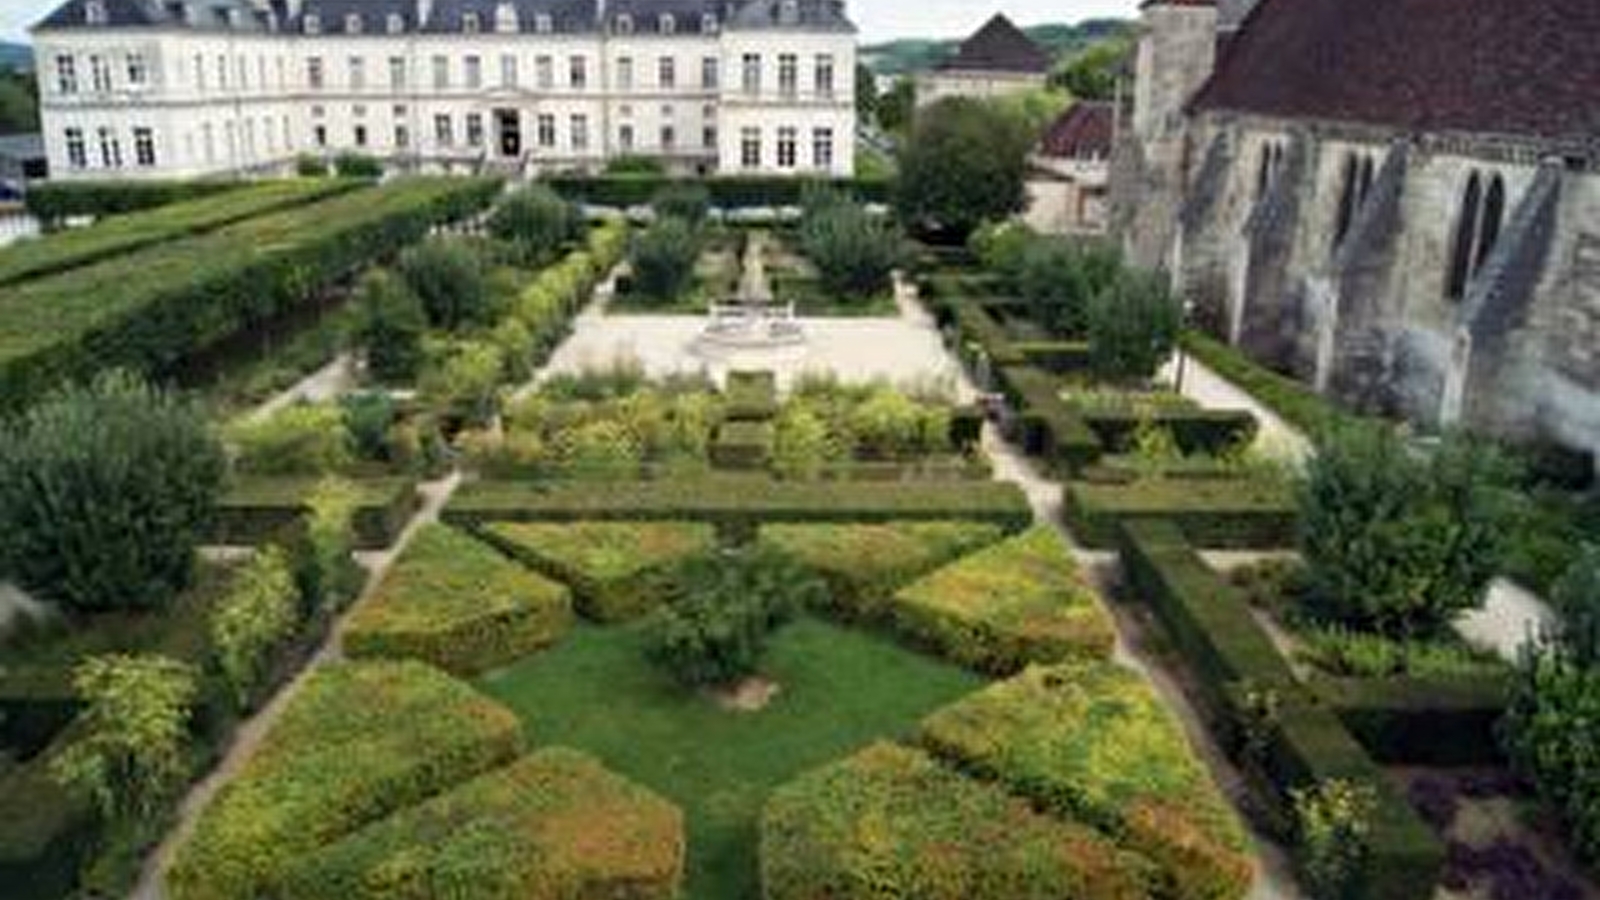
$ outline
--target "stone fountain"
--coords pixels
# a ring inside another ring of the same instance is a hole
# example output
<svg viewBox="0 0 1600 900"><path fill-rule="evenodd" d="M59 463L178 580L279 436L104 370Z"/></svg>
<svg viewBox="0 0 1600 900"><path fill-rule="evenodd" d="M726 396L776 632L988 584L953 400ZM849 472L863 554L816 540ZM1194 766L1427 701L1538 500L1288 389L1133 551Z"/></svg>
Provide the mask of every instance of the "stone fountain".
<svg viewBox="0 0 1600 900"><path fill-rule="evenodd" d="M728 301L711 303L709 322L695 343L702 351L754 350L803 345L806 339L792 303L777 303L765 267L765 233L751 232L740 263L741 273L735 297Z"/></svg>

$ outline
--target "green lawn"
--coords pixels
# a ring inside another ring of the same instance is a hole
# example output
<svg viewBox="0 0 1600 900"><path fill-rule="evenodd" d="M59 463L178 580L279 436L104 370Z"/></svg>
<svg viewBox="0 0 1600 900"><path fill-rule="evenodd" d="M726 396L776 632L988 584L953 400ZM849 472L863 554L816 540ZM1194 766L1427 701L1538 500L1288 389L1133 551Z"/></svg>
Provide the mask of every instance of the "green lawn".
<svg viewBox="0 0 1600 900"><path fill-rule="evenodd" d="M654 788L684 808L689 828L688 900L754 900L759 894L756 857L758 817L767 793L803 771L840 757L878 737L906 735L924 715L983 685L982 678L865 632L845 630L815 619L802 619L778 633L768 653L763 671L782 686L782 692L760 713L732 713L680 688L643 657L642 640L637 628L580 627L554 648L484 677L479 686L521 715L531 744L562 744L592 752L613 769Z"/></svg>

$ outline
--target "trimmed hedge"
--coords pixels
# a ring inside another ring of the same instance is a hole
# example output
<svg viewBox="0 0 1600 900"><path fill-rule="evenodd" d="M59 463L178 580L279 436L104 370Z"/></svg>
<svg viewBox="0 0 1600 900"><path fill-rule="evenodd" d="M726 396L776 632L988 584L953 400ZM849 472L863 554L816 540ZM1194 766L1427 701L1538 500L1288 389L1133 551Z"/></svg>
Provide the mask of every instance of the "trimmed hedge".
<svg viewBox="0 0 1600 900"><path fill-rule="evenodd" d="M1075 537L1094 548L1110 548L1117 544L1120 526L1135 522L1159 520L1175 523L1187 541L1195 546L1223 549L1270 549L1292 545L1295 530L1296 506L1289 489L1276 483L1241 479L1159 479L1124 484L1070 483L1064 487L1063 514Z"/></svg>
<svg viewBox="0 0 1600 900"><path fill-rule="evenodd" d="M428 525L418 532L372 595L359 604L347 620L342 646L349 657L417 658L457 675L469 676L503 665L556 642L571 624L571 601L568 589L525 569L468 535L443 525Z"/></svg>
<svg viewBox="0 0 1600 900"><path fill-rule="evenodd" d="M866 179L810 180L791 177L720 176L695 180L691 183L706 188L713 208L738 209L752 207L799 206L807 184L823 183L844 192L859 202L887 203L889 194L889 181ZM680 182L662 175L627 175L604 177L555 177L542 181L565 199L594 206L627 207L649 205L664 188Z"/></svg>
<svg viewBox="0 0 1600 900"><path fill-rule="evenodd" d="M713 549L716 545L715 529L703 523L673 522L582 522L566 524L490 523L479 530L482 537L507 554L538 571L571 587L578 610L587 617L602 622L628 621L652 610L664 599L655 581L662 571L678 561Z"/></svg>
<svg viewBox="0 0 1600 900"><path fill-rule="evenodd" d="M156 208L180 202L243 189L251 183L246 181L213 180L160 181L132 180L68 181L51 181L30 186L25 198L25 206L30 214L47 223L59 222L67 218L108 216Z"/></svg>
<svg viewBox="0 0 1600 900"><path fill-rule="evenodd" d="M31 759L9 770L0 770L0 806L6 813L0 816L0 883L8 900L55 900L70 895L77 886L81 867L89 858L98 840L97 816L89 802L62 789L50 774L50 760L81 736L72 728L59 733L50 746Z"/></svg>
<svg viewBox="0 0 1600 900"><path fill-rule="evenodd" d="M761 826L760 861L764 900L875 900L887 897L950 900L1144 900L1148 866L1136 856L1125 853L1088 828L1042 815L1001 789L950 771L919 751L880 742L843 761L813 771L776 790L765 805Z"/></svg>
<svg viewBox="0 0 1600 900"><path fill-rule="evenodd" d="M1161 870L1161 896L1182 900L1220 900L1243 897L1252 885L1253 871L1242 826L1190 747L1182 729L1139 674L1113 663L1099 662L1034 668L934 713L921 724L921 739L936 755L992 779L1044 807L1090 825L1128 849L1149 858Z"/></svg>
<svg viewBox="0 0 1600 900"><path fill-rule="evenodd" d="M1013 532L1031 524L1032 513L1023 494L1014 484L995 482L880 483L876 482L785 482L758 475L713 475L644 482L472 482L458 490L443 513L447 522L472 525L490 521L538 521L567 522L591 520L655 521L676 520L711 522L723 530L746 531L763 522L879 522L899 520L968 519L993 523Z"/></svg>
<svg viewBox="0 0 1600 900"><path fill-rule="evenodd" d="M457 219L489 203L499 184L487 179L410 179L249 220L206 235L175 241L15 286L0 297L0 409L21 407L57 384L116 367L156 376L169 375L184 359L304 302L361 266L423 236L436 223Z"/></svg>
<svg viewBox="0 0 1600 900"><path fill-rule="evenodd" d="M207 543L222 545L254 545L270 541L305 514L307 502L322 480L316 477L243 477L236 480L219 500ZM391 547L420 504L416 479L408 477L386 477L349 482L357 493L357 505L353 521L358 549L372 550Z"/></svg>
<svg viewBox="0 0 1600 900"><path fill-rule="evenodd" d="M773 422L767 421L728 421L721 425L709 450L712 463L718 467L738 471L763 471L771 462L775 437Z"/></svg>
<svg viewBox="0 0 1600 900"><path fill-rule="evenodd" d="M377 820L514 759L521 749L522 725L512 713L460 682L420 662L335 663L316 670L304 680L261 745L201 814L191 837L179 850L165 881L171 900L228 900L277 894L285 877L304 856Z"/></svg>
<svg viewBox="0 0 1600 900"><path fill-rule="evenodd" d="M1019 341L1012 345L1013 350L1021 356L1024 363L1054 374L1062 374L1085 371L1091 366L1091 355L1089 343L1081 341Z"/></svg>
<svg viewBox="0 0 1600 900"><path fill-rule="evenodd" d="M1312 681L1311 688L1335 712L1354 738L1378 761L1392 765L1457 766L1491 766L1505 763L1495 728L1506 711L1510 687L1505 677L1430 679L1395 677L1376 679L1319 678Z"/></svg>
<svg viewBox="0 0 1600 900"><path fill-rule="evenodd" d="M1180 346L1203 364L1250 395L1273 411L1278 416L1313 440L1330 429L1359 420L1364 417L1348 412L1299 381L1271 370L1250 359L1239 350L1197 331L1187 331L1180 338Z"/></svg>
<svg viewBox="0 0 1600 900"><path fill-rule="evenodd" d="M889 611L895 626L965 665L1000 674L1014 673L1030 663L1055 662L1073 658L1101 658L1110 655L1116 633L1109 613L1082 575L1064 543L1049 526L1039 526L959 560L899 590Z"/></svg>
<svg viewBox="0 0 1600 900"><path fill-rule="evenodd" d="M1022 410L1022 443L1027 454L1043 458L1052 469L1068 475L1076 473L1097 461L1104 452L1099 436L1060 397L1058 379L1039 369L1026 366L1001 367L998 374L1000 384L1008 399Z"/></svg>
<svg viewBox="0 0 1600 900"><path fill-rule="evenodd" d="M1258 427L1255 416L1247 411L1194 409L1182 411L1162 411L1147 415L1134 411L1118 413L1106 411L1085 412L1081 414L1083 420L1096 434L1109 453L1125 453L1134 448L1138 431L1147 424L1168 431L1180 451L1187 455L1218 455L1253 440Z"/></svg>
<svg viewBox="0 0 1600 900"><path fill-rule="evenodd" d="M684 824L679 809L650 791L608 771L595 759L573 750L554 748L535 753L368 827L310 855L296 865L281 894L283 900L391 900L398 897L486 900L670 900L678 896L685 856Z"/></svg>
<svg viewBox="0 0 1600 900"><path fill-rule="evenodd" d="M724 416L731 421L765 421L774 418L778 412L779 406L775 374L769 370L754 371L733 371L728 373L725 392L727 402Z"/></svg>
<svg viewBox="0 0 1600 900"><path fill-rule="evenodd" d="M290 181L263 182L242 190L206 197L124 217L101 221L91 226L47 235L39 239L18 242L0 250L0 286L63 271L172 240L217 229L239 221L323 199L362 186L356 181Z"/></svg>
<svg viewBox="0 0 1600 900"><path fill-rule="evenodd" d="M829 586L830 612L853 618L874 619L883 614L896 589L953 560L1000 540L1004 532L994 524L956 521L906 522L871 525L837 524L764 525L760 530L759 541L790 555L819 574Z"/></svg>

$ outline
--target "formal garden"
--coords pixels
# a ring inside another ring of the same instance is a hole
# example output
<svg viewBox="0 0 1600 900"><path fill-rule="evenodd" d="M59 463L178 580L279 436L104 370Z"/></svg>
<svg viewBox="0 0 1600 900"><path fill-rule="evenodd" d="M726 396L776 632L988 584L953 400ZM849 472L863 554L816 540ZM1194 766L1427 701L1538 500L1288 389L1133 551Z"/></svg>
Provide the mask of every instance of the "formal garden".
<svg viewBox="0 0 1600 900"><path fill-rule="evenodd" d="M1038 235L1015 223L1025 147L1001 111L956 100L918 118L893 185L718 179L679 183L648 173L504 185L490 179L370 178L363 167L241 186L53 189L57 217L99 217L0 252L0 894L22 897L317 898L1085 898L1582 898L1600 849L1595 728L1600 571L1593 459L1462 435L1425 436L1345 410L1190 327L1162 276L1128 269L1110 243ZM640 332L702 324L740 303L794 317L808 342L886 356L885 326L927 333L892 379L866 366L803 369L776 347L772 365L703 362L688 341L671 368L621 352L584 362L570 352L587 324L624 319ZM1461 622L1481 612L1498 576L1548 600L1548 621L1487 645ZM1233 386L1228 403L1195 388L1200 372Z"/></svg>

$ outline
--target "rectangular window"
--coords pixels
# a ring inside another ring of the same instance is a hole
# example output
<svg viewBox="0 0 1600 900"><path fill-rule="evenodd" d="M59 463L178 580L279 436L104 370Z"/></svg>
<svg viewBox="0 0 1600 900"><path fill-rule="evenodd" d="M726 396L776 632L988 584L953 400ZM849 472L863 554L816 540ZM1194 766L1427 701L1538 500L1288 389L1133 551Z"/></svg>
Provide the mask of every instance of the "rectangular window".
<svg viewBox="0 0 1600 900"><path fill-rule="evenodd" d="M569 61L570 75L570 86L576 90L587 89L587 69L586 58L582 56L572 56Z"/></svg>
<svg viewBox="0 0 1600 900"><path fill-rule="evenodd" d="M78 128L66 128L64 134L68 165L73 169L83 169L87 167L86 147L82 130Z"/></svg>
<svg viewBox="0 0 1600 900"><path fill-rule="evenodd" d="M798 91L798 60L796 54L779 54L779 92L786 97L793 97Z"/></svg>
<svg viewBox="0 0 1600 900"><path fill-rule="evenodd" d="M307 85L314 90L322 90L325 83L323 61L321 57L308 57L306 63Z"/></svg>
<svg viewBox="0 0 1600 900"><path fill-rule="evenodd" d="M481 58L476 55L469 55L464 58L466 87L470 89L479 89L482 85L482 69Z"/></svg>
<svg viewBox="0 0 1600 900"><path fill-rule="evenodd" d="M326 148L328 145L328 134L326 125L317 124L313 129L314 143L320 148Z"/></svg>
<svg viewBox="0 0 1600 900"><path fill-rule="evenodd" d="M815 128L813 132L813 162L815 167L819 169L831 169L834 161L834 134L832 128Z"/></svg>
<svg viewBox="0 0 1600 900"><path fill-rule="evenodd" d="M554 87L553 58L547 55L541 55L535 58L536 76L536 82L538 89L549 90Z"/></svg>
<svg viewBox="0 0 1600 900"><path fill-rule="evenodd" d="M760 54L748 53L743 55L742 64L742 87L744 94L757 95L761 90L761 77L762 63Z"/></svg>
<svg viewBox="0 0 1600 900"><path fill-rule="evenodd" d="M207 80L206 69L204 65L204 60L202 54L195 54L193 58L195 83L198 91L205 92L207 85Z"/></svg>
<svg viewBox="0 0 1600 900"><path fill-rule="evenodd" d="M148 80L148 68L143 54L138 52L130 52L126 58L127 80L130 86L144 86Z"/></svg>
<svg viewBox="0 0 1600 900"><path fill-rule="evenodd" d="M781 168L795 168L797 161L797 130L792 127L779 127L777 141L777 165Z"/></svg>
<svg viewBox="0 0 1600 900"><path fill-rule="evenodd" d="M556 143L556 133L555 116L550 114L539 114L536 121L536 130L538 145L544 148L553 148Z"/></svg>
<svg viewBox="0 0 1600 900"><path fill-rule="evenodd" d="M356 147L365 148L368 144L368 132L367 127L363 124L354 125L353 132L353 142Z"/></svg>
<svg viewBox="0 0 1600 900"><path fill-rule="evenodd" d="M138 166L147 168L156 166L156 154L154 136L152 129L147 127L136 127L132 130L135 153L135 161Z"/></svg>
<svg viewBox="0 0 1600 900"><path fill-rule="evenodd" d="M740 153L740 162L742 167L748 169L755 169L760 167L762 159L761 134L758 127L746 127L741 130Z"/></svg>
<svg viewBox="0 0 1600 900"><path fill-rule="evenodd" d="M518 58L512 54L503 54L500 61L501 79L501 85L505 87L515 87L518 83Z"/></svg>
<svg viewBox="0 0 1600 900"><path fill-rule="evenodd" d="M720 60L716 57L703 57L702 62L702 87L706 90L715 90L719 88L720 76Z"/></svg>
<svg viewBox="0 0 1600 900"><path fill-rule="evenodd" d="M477 148L483 146L484 134L483 119L481 113L469 113L466 117L466 140L469 147Z"/></svg>
<svg viewBox="0 0 1600 900"><path fill-rule="evenodd" d="M407 70L405 57L394 56L389 59L388 65L391 89L401 91L407 89Z"/></svg>
<svg viewBox="0 0 1600 900"><path fill-rule="evenodd" d="M365 72L364 59L360 57L349 57L348 62L348 86L353 90L362 90L365 86Z"/></svg>
<svg viewBox="0 0 1600 900"><path fill-rule="evenodd" d="M220 55L215 58L217 77L216 82L220 90L227 90L228 86L228 70L227 61L225 56Z"/></svg>
<svg viewBox="0 0 1600 900"><path fill-rule="evenodd" d="M676 131L674 126L670 125L665 125L661 127L660 136L660 145L662 150L669 153L674 151L676 147Z"/></svg>
<svg viewBox="0 0 1600 900"><path fill-rule="evenodd" d="M624 152L631 152L634 147L634 127L630 124L624 124L619 127L619 147Z"/></svg>
<svg viewBox="0 0 1600 900"><path fill-rule="evenodd" d="M102 166L108 169L121 168L122 160L120 142L114 130L108 127L101 127L98 132Z"/></svg>
<svg viewBox="0 0 1600 900"><path fill-rule="evenodd" d="M815 59L814 80L815 93L821 97L830 98L835 94L834 57L830 54L818 54Z"/></svg>
<svg viewBox="0 0 1600 900"><path fill-rule="evenodd" d="M92 91L101 93L110 91L112 86L110 65L105 58L98 55L89 55Z"/></svg>
<svg viewBox="0 0 1600 900"><path fill-rule="evenodd" d="M658 61L658 79L659 87L664 90L671 90L676 88L676 72L675 59L671 57L661 57Z"/></svg>
<svg viewBox="0 0 1600 900"><path fill-rule="evenodd" d="M589 145L588 128L588 119L586 115L576 114L571 116L569 124L571 135L572 148L576 151L587 150Z"/></svg>
<svg viewBox="0 0 1600 900"><path fill-rule="evenodd" d="M632 90L634 84L633 61L631 57L619 57L616 62L616 68L617 86L619 90L628 91Z"/></svg>
<svg viewBox="0 0 1600 900"><path fill-rule="evenodd" d="M236 57L235 63L237 75L237 84L241 90L246 90L249 86L249 72L246 58L242 55Z"/></svg>
<svg viewBox="0 0 1600 900"><path fill-rule="evenodd" d="M435 128L435 139L437 144L442 147L452 146L454 142L453 125L453 118L448 114L436 114L434 118Z"/></svg>
<svg viewBox="0 0 1600 900"><path fill-rule="evenodd" d="M432 59L432 67L433 85L436 90L445 90L449 88L450 84L449 57L445 55L434 55Z"/></svg>
<svg viewBox="0 0 1600 900"><path fill-rule="evenodd" d="M394 126L394 144L396 148L403 149L408 148L410 141L408 127L403 124L398 124Z"/></svg>
<svg viewBox="0 0 1600 900"><path fill-rule="evenodd" d="M70 55L58 55L56 61L57 90L61 94L68 95L77 93L78 86L75 63L75 58Z"/></svg>
<svg viewBox="0 0 1600 900"><path fill-rule="evenodd" d="M703 127L702 138L702 143L704 147L709 149L717 147L718 142L718 128L714 125L707 125Z"/></svg>

